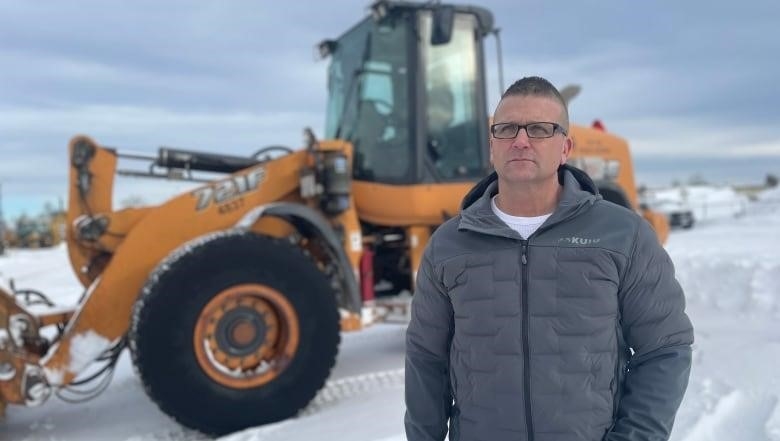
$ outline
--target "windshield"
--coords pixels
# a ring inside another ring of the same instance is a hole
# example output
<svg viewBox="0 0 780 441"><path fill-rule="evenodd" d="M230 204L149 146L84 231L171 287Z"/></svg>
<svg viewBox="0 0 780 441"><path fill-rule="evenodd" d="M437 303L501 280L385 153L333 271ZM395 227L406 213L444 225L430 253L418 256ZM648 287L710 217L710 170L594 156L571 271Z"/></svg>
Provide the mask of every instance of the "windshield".
<svg viewBox="0 0 780 441"><path fill-rule="evenodd" d="M354 178L384 182L408 182L411 178L414 147L410 140L408 66L406 27L397 24L378 26L368 19L340 38L333 55L329 71L329 95L326 137L344 139L352 142L355 149L353 172Z"/></svg>
<svg viewBox="0 0 780 441"><path fill-rule="evenodd" d="M487 121L482 119L483 112L479 112L477 73L477 38L475 34L475 17L470 14L456 14L451 40L447 44L434 46L429 44L432 25L432 14L427 12L421 15L421 35L427 109L426 115L428 152L439 175L444 179L476 177L481 177L484 173L482 145L479 124L487 125Z"/></svg>

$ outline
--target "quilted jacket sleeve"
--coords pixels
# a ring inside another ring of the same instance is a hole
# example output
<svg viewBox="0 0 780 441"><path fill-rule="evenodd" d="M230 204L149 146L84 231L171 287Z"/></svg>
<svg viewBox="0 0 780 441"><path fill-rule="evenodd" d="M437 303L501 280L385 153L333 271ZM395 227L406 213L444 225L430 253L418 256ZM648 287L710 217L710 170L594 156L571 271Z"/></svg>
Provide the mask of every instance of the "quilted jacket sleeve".
<svg viewBox="0 0 780 441"><path fill-rule="evenodd" d="M633 352L629 362L615 424L605 437L606 441L665 441L669 438L675 416L688 383L692 356L693 330L691 322L684 311L685 303L683 291L675 278L673 265L668 255L658 242L650 226L641 221L630 259L620 290L622 310L622 327L625 340Z"/></svg>
<svg viewBox="0 0 780 441"><path fill-rule="evenodd" d="M448 429L448 422L452 409L452 396L449 379L449 350L453 328L453 314L451 302L441 283L435 276L430 260L431 245L425 253L417 275L416 289L412 302L412 314L406 337L405 388L406 411L405 420L406 437L410 441L423 441L444 440Z"/></svg>

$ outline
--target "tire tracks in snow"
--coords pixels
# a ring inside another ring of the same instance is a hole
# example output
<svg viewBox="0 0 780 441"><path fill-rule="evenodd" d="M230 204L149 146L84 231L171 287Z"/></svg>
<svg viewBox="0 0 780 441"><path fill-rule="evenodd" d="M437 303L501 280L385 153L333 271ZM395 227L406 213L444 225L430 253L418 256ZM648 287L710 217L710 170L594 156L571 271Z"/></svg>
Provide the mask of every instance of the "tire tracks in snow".
<svg viewBox="0 0 780 441"><path fill-rule="evenodd" d="M284 439L283 435L285 431L294 429L304 418L314 415L339 403L346 400L353 400L361 395L372 394L390 390L404 388L404 368L401 368L351 376L335 380L328 381L311 402L296 418L273 424L247 430L220 438L219 441L264 441L274 439Z"/></svg>
<svg viewBox="0 0 780 441"><path fill-rule="evenodd" d="M400 388L404 387L404 368L390 370L358 375L353 376L327 382L325 387L321 390L314 399L302 412L299 416L306 416L319 411L324 408L340 401L364 394L371 393Z"/></svg>

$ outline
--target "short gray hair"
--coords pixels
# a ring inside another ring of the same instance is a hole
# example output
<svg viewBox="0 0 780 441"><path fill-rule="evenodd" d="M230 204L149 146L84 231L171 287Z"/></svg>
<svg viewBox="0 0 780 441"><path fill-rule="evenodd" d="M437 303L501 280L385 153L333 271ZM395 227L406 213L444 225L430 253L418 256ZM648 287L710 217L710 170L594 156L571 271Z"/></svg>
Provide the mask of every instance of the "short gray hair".
<svg viewBox="0 0 780 441"><path fill-rule="evenodd" d="M502 100L509 96L538 96L551 98L559 102L563 109L563 119L562 124L567 131L569 127L569 119L567 103L554 85L544 78L536 76L532 76L522 78L513 83L501 96Z"/></svg>

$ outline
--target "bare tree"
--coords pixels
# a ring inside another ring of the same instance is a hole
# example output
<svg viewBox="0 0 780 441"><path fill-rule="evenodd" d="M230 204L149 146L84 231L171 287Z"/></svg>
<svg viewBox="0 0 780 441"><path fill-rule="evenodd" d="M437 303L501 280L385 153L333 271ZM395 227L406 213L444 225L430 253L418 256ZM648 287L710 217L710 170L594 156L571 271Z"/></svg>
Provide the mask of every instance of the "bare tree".
<svg viewBox="0 0 780 441"><path fill-rule="evenodd" d="M699 173L696 173L690 177L688 181L689 186L690 185L708 185L708 183L706 179Z"/></svg>

